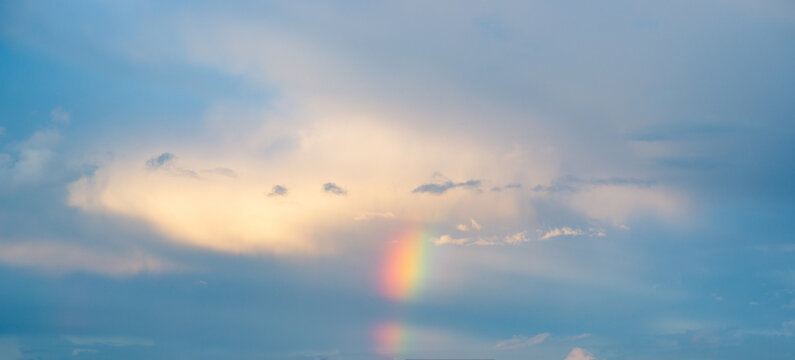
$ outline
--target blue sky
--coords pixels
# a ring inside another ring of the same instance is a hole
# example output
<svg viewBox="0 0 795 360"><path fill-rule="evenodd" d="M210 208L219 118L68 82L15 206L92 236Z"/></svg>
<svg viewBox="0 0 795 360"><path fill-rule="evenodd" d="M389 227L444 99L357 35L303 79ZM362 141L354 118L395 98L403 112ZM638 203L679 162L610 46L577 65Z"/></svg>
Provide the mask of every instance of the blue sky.
<svg viewBox="0 0 795 360"><path fill-rule="evenodd" d="M274 359L307 360L439 358L544 359L789 359L795 348L795 244L791 232L795 209L795 101L795 7L787 0L644 2L327 2L0 2L0 359Z"/></svg>

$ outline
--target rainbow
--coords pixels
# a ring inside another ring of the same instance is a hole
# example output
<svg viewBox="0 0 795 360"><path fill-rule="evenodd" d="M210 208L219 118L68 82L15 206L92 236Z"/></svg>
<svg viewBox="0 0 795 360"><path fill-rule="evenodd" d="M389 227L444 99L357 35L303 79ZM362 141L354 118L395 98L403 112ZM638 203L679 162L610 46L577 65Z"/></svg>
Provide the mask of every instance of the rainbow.
<svg viewBox="0 0 795 360"><path fill-rule="evenodd" d="M406 230L388 242L384 257L382 262L378 280L380 294L390 300L403 302L417 298L427 271L427 261L430 244L430 233L423 228Z"/></svg>
<svg viewBox="0 0 795 360"><path fill-rule="evenodd" d="M396 355L403 349L408 341L409 333L407 330L406 326L398 322L383 322L376 325L373 330L373 338L375 345L375 349L378 354L386 356Z"/></svg>
<svg viewBox="0 0 795 360"><path fill-rule="evenodd" d="M420 293L428 271L429 254L431 247L431 233L427 227L416 227L404 231L393 237L387 242L376 280L379 294L383 297L397 304L401 304L416 299ZM411 338L407 325L397 320L380 322L373 327L372 334L376 352L385 356L394 356L407 348Z"/></svg>

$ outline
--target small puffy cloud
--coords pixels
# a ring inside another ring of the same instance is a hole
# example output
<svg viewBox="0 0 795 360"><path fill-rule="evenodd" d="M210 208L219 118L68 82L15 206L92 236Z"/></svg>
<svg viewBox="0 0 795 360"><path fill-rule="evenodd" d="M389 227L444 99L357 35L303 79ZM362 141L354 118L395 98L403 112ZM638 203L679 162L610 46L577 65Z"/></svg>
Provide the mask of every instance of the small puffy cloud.
<svg viewBox="0 0 795 360"><path fill-rule="evenodd" d="M574 347L564 360L596 360L596 358L589 352L581 348Z"/></svg>
<svg viewBox="0 0 795 360"><path fill-rule="evenodd" d="M325 183L323 186L323 190L324 192L333 194L338 195L346 195L347 191L339 186L332 182L328 182L330 183Z"/></svg>
<svg viewBox="0 0 795 360"><path fill-rule="evenodd" d="M274 185L271 191L267 196L272 197L279 196L283 196L287 195L288 190L286 187L279 185Z"/></svg>
<svg viewBox="0 0 795 360"><path fill-rule="evenodd" d="M505 237L504 240L505 243L511 245L516 245L530 241L527 237L527 231L522 231L524 232L519 232Z"/></svg>
<svg viewBox="0 0 795 360"><path fill-rule="evenodd" d="M579 229L574 229L570 227L563 227L559 228L555 228L544 233L538 240L547 240L555 237L564 236L578 236L585 235L585 232Z"/></svg>
<svg viewBox="0 0 795 360"><path fill-rule="evenodd" d="M61 124L65 124L65 125L70 123L70 113L60 108L53 108L50 113L51 121L55 123Z"/></svg>
<svg viewBox="0 0 795 360"><path fill-rule="evenodd" d="M522 335L513 336L511 339L502 340L496 343L496 347L499 349L515 349L527 347L535 345L542 343L549 337L550 333L542 333L531 337L529 337Z"/></svg>
<svg viewBox="0 0 795 360"><path fill-rule="evenodd" d="M474 231L479 231L483 228L482 227L478 222L473 219L470 219L470 223L469 225L465 224L457 224L456 229L463 232Z"/></svg>
<svg viewBox="0 0 795 360"><path fill-rule="evenodd" d="M472 241L472 239L468 238L459 238L455 239L453 238L449 235L443 235L433 241L435 245L465 245Z"/></svg>
<svg viewBox="0 0 795 360"><path fill-rule="evenodd" d="M421 185L415 188L412 192L415 193L421 193L442 194L446 192L451 189L460 187L465 188L473 189L477 188L481 185L481 181L472 179L464 182L460 182L446 181L439 183L430 183Z"/></svg>
<svg viewBox="0 0 795 360"><path fill-rule="evenodd" d="M84 272L115 276L128 276L143 273L159 273L179 269L180 267L152 255L137 251L129 254L121 254L96 250L54 242L23 242L19 243L0 243L0 263L11 266L32 268L51 273L61 273Z"/></svg>

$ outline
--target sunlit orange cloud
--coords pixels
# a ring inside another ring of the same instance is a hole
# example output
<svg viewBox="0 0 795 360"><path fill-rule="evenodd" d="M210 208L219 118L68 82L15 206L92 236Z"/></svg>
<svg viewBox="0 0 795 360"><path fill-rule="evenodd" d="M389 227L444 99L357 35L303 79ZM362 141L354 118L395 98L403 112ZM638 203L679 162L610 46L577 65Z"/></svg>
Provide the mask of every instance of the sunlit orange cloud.
<svg viewBox="0 0 795 360"><path fill-rule="evenodd" d="M473 217L484 220L514 218L519 214L522 197L520 188L510 194L487 191L490 186L527 181L532 173L534 179L551 178L552 172L542 163L535 163L526 150L514 145L497 147L469 138L453 138L422 133L376 121L353 118L314 122L294 131L297 145L273 156L260 158L227 143L207 151L204 147L179 146L130 152L102 166L98 171L71 184L69 188L69 204L85 211L114 214L141 220L176 242L220 251L235 252L311 253L319 251L318 237L330 230L359 226L371 214L391 214L385 218L421 223L429 219L456 221ZM482 179L482 189L452 189L442 194L417 194L411 192L419 185L433 181L434 174L441 174L456 181ZM146 161L165 151L175 153L173 163L158 169L147 168ZM323 191L323 184L331 182L345 190L346 194L336 194ZM284 196L267 196L277 183L288 190ZM233 171L202 171L219 167Z"/></svg>

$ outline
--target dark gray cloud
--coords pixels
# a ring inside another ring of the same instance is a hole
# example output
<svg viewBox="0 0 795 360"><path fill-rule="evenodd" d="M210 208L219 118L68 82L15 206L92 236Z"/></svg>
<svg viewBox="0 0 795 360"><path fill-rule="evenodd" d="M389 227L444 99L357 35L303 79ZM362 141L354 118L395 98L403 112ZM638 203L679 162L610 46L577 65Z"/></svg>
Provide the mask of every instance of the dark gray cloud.
<svg viewBox="0 0 795 360"><path fill-rule="evenodd" d="M346 195L347 191L339 186L332 182L328 182L330 183L325 183L323 186L323 191L329 193L331 193L337 195Z"/></svg>
<svg viewBox="0 0 795 360"><path fill-rule="evenodd" d="M472 189L477 188L481 185L481 181L472 179L467 181L463 182L456 183L452 181L447 181L440 183L430 183L421 185L414 189L411 193L423 193L442 194L451 189L459 187L468 188Z"/></svg>
<svg viewBox="0 0 795 360"><path fill-rule="evenodd" d="M276 185L272 187L272 191L266 196L272 197L279 196L285 196L289 190L285 187L280 185Z"/></svg>

